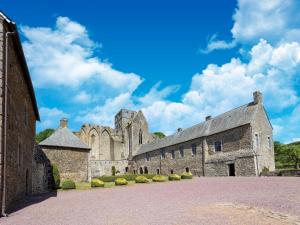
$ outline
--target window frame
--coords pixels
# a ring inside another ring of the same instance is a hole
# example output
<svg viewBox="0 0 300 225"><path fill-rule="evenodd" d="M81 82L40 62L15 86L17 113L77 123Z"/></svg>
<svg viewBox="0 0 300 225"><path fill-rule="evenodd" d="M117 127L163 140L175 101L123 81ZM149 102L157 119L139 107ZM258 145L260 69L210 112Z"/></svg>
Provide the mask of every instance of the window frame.
<svg viewBox="0 0 300 225"><path fill-rule="evenodd" d="M223 144L222 140L217 140L219 141L214 141L214 152L222 152L223 148ZM219 148L220 146L220 150L216 150L216 143L220 143Z"/></svg>
<svg viewBox="0 0 300 225"><path fill-rule="evenodd" d="M192 152L191 150L192 156L193 156L197 154L197 147L196 143L193 143L191 146L192 150Z"/></svg>
<svg viewBox="0 0 300 225"><path fill-rule="evenodd" d="M176 158L175 150L173 148L171 151L171 158L174 159Z"/></svg>
<svg viewBox="0 0 300 225"><path fill-rule="evenodd" d="M180 146L179 149L179 151L181 158L184 158L184 146Z"/></svg>
<svg viewBox="0 0 300 225"><path fill-rule="evenodd" d="M272 141L271 136L267 136L268 146L269 149L273 148L272 147Z"/></svg>
<svg viewBox="0 0 300 225"><path fill-rule="evenodd" d="M166 158L165 149L166 148L162 148L161 150L160 148L160 155L161 159L165 159Z"/></svg>
<svg viewBox="0 0 300 225"><path fill-rule="evenodd" d="M146 162L149 162L150 161L150 157L148 152L146 152Z"/></svg>

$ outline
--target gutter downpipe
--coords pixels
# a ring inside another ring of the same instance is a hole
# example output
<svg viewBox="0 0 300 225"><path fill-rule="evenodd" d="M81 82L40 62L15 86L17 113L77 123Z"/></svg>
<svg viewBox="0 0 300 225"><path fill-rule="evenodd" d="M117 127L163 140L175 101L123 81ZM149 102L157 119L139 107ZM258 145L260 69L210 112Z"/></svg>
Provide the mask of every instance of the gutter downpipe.
<svg viewBox="0 0 300 225"><path fill-rule="evenodd" d="M5 213L6 203L6 161L7 143L7 117L8 113L7 106L8 84L7 86L8 78L8 39L9 35L12 35L16 33L14 32L6 32L5 35L5 89L4 112L4 136L3 155L3 176L2 195L1 215L1 216L5 217L8 215Z"/></svg>

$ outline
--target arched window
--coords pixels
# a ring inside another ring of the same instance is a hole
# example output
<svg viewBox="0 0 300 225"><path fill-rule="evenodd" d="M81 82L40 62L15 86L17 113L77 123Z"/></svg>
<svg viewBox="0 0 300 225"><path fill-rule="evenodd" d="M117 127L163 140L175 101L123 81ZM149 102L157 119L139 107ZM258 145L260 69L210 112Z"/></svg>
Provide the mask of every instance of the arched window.
<svg viewBox="0 0 300 225"><path fill-rule="evenodd" d="M190 172L188 167L186 167L186 172Z"/></svg>
<svg viewBox="0 0 300 225"><path fill-rule="evenodd" d="M174 173L172 168L171 170L171 174L173 174Z"/></svg>
<svg viewBox="0 0 300 225"><path fill-rule="evenodd" d="M142 131L140 128L139 135L139 144L142 144L143 142L143 136Z"/></svg>
<svg viewBox="0 0 300 225"><path fill-rule="evenodd" d="M158 169L156 170L157 174L160 174L160 170Z"/></svg>
<svg viewBox="0 0 300 225"><path fill-rule="evenodd" d="M147 174L148 174L148 169L145 165L144 169L144 173Z"/></svg>
<svg viewBox="0 0 300 225"><path fill-rule="evenodd" d="M143 174L143 169L144 168L140 167L140 174Z"/></svg>

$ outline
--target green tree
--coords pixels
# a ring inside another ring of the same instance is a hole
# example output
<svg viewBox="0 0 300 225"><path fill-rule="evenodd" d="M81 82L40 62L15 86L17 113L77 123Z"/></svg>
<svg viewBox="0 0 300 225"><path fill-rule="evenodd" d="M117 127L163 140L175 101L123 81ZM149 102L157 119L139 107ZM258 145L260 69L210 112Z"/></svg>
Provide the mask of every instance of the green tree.
<svg viewBox="0 0 300 225"><path fill-rule="evenodd" d="M52 176L53 182L53 187L52 187L54 190L59 189L60 185L60 175L58 167L56 164L52 164L51 167Z"/></svg>
<svg viewBox="0 0 300 225"><path fill-rule="evenodd" d="M161 132L154 132L154 135L160 139L164 138L165 137L167 136L163 133Z"/></svg>
<svg viewBox="0 0 300 225"><path fill-rule="evenodd" d="M49 129L46 129L42 131L37 134L36 133L35 140L38 144L39 143L41 142L53 134L55 130L53 129L47 128Z"/></svg>
<svg viewBox="0 0 300 225"><path fill-rule="evenodd" d="M294 165L295 169L299 169L300 161L300 145L292 143L284 146L284 151L286 154L287 158L289 162L290 163Z"/></svg>

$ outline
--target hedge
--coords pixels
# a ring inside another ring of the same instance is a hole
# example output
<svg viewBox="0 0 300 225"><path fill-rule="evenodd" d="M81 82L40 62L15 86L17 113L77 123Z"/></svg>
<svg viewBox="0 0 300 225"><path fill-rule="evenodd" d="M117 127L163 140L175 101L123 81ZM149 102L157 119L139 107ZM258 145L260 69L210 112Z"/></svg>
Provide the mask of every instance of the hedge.
<svg viewBox="0 0 300 225"><path fill-rule="evenodd" d="M72 180L68 179L64 181L63 181L62 185L62 189L64 190L71 189L76 189L75 182Z"/></svg>
<svg viewBox="0 0 300 225"><path fill-rule="evenodd" d="M127 185L128 183L126 179L124 178L118 178L115 180L115 184L118 185Z"/></svg>
<svg viewBox="0 0 300 225"><path fill-rule="evenodd" d="M182 172L181 178L184 179L192 179L193 178L193 174L190 172L184 172L183 174Z"/></svg>
<svg viewBox="0 0 300 225"><path fill-rule="evenodd" d="M165 176L160 175L156 175L151 179L155 182L163 182L167 181L167 177Z"/></svg>
<svg viewBox="0 0 300 225"><path fill-rule="evenodd" d="M180 176L176 174L171 174L170 173L169 178L170 181L181 180L181 176Z"/></svg>
<svg viewBox="0 0 300 225"><path fill-rule="evenodd" d="M116 182L114 181L118 178L124 178L128 181L135 181L135 178L141 175L139 174L124 174L124 175L108 176L104 176L96 177L99 179L103 181L104 182ZM148 179L152 179L155 175L156 174L144 174L142 175Z"/></svg>
<svg viewBox="0 0 300 225"><path fill-rule="evenodd" d="M138 176L135 178L135 182L138 183L148 183L151 181L144 176Z"/></svg>
<svg viewBox="0 0 300 225"><path fill-rule="evenodd" d="M99 179L95 178L93 179L92 179L91 183L91 187L104 187L104 182Z"/></svg>
<svg viewBox="0 0 300 225"><path fill-rule="evenodd" d="M52 188L55 190L60 188L60 175L58 167L56 164L52 164L51 166L51 170L52 174L53 184Z"/></svg>

